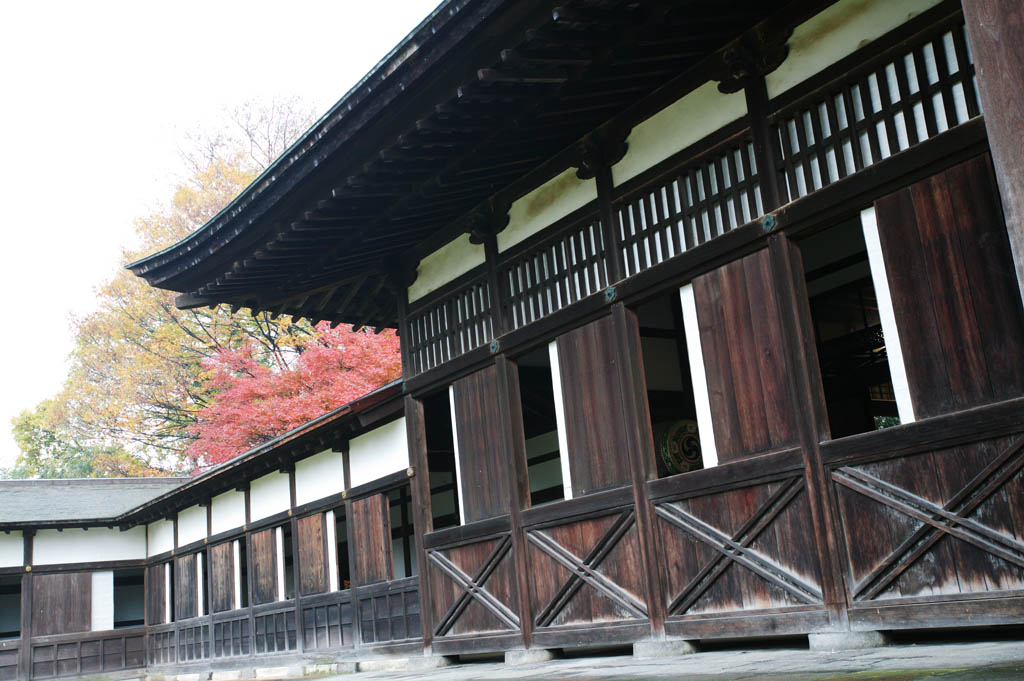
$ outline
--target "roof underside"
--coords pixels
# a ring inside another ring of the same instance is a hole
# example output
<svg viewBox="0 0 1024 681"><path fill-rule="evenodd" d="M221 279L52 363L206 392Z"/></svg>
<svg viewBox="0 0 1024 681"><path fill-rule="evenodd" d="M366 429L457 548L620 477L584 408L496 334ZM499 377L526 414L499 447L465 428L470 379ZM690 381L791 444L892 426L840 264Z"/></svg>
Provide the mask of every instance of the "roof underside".
<svg viewBox="0 0 1024 681"><path fill-rule="evenodd" d="M572 0L557 8L541 0L468 0L444 4L270 169L223 212L183 242L129 266L153 285L185 293L178 300L183 307L222 303L302 317L382 327L397 324L397 298L388 287L387 275L443 233L475 207L764 19L774 5L756 0L715 1L641 0Z"/></svg>

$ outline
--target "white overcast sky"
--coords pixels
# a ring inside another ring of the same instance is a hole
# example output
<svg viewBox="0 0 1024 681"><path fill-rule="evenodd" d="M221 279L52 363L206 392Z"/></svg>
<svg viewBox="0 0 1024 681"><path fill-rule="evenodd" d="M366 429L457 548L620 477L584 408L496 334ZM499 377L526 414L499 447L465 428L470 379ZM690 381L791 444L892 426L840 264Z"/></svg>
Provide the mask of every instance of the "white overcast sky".
<svg viewBox="0 0 1024 681"><path fill-rule="evenodd" d="M0 274L4 299L0 335L0 466L10 466L18 453L10 432L10 419L61 388L72 344L68 315L88 313L94 306L94 288L120 268L120 248L131 241L132 220L167 199L178 172L178 154L187 132L223 121L223 112L251 99L268 99L276 95L296 95L324 112L438 4L439 0L341 0L269 2L256 0L189 0L129 2L26 0L0 3L0 128L5 158L0 167Z"/></svg>

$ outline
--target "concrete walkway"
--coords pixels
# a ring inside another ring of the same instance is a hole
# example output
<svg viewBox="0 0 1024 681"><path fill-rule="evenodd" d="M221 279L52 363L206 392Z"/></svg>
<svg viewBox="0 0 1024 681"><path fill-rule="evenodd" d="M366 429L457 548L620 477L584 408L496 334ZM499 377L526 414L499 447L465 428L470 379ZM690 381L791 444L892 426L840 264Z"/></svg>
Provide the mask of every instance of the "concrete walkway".
<svg viewBox="0 0 1024 681"><path fill-rule="evenodd" d="M522 666L507 666L499 662L469 663L422 671L362 672L356 675L322 677L339 681L376 680L398 681L426 679L430 681L665 681L949 681L1024 681L1024 641L999 641L993 642L923 645L900 645L883 648L837 652L816 652L800 649L739 650L705 652L675 657L641 660L628 655L563 659Z"/></svg>

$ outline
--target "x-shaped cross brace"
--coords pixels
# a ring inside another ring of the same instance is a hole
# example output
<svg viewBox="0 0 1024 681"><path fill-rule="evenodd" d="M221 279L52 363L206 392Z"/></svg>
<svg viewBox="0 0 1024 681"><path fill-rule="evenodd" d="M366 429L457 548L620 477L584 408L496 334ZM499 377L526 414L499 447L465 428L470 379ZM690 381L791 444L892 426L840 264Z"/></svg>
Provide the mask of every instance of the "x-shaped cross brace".
<svg viewBox="0 0 1024 681"><path fill-rule="evenodd" d="M538 531L529 532L527 536L530 541L545 553L573 573L557 592L554 598L535 618L535 626L540 627L548 626L585 583L589 585L630 612L634 616L642 619L648 616L646 605L606 576L598 572L597 568L633 525L635 518L632 511L624 511L582 560L563 547L548 535Z"/></svg>
<svg viewBox="0 0 1024 681"><path fill-rule="evenodd" d="M865 600L873 598L883 591L945 535L953 536L1016 565L1024 567L1024 544L991 529L968 517L988 498L1011 479L1024 465L1024 458L1018 455L1024 443L1024 438L1020 438L986 466L944 505L940 506L854 468L844 467L832 473L833 480L861 494L921 521L921 525L906 539L873 571L852 589L854 599Z"/></svg>
<svg viewBox="0 0 1024 681"><path fill-rule="evenodd" d="M472 600L476 600L511 629L519 629L519 618L514 612L485 589L486 583L511 548L511 539L506 535L499 542L488 558L481 566L474 577L469 576L438 551L431 551L427 554L432 562L464 591L439 621L434 632L436 636L443 636L450 630Z"/></svg>
<svg viewBox="0 0 1024 681"><path fill-rule="evenodd" d="M728 536L675 505L669 504L658 505L655 509L658 515L699 541L712 548L720 554L703 567L698 573L670 603L667 613L674 614L685 613L733 562L739 564L803 602L812 604L821 602L822 596L819 590L778 567L749 548L757 538L775 519L803 488L803 479L794 478L770 496L732 536Z"/></svg>

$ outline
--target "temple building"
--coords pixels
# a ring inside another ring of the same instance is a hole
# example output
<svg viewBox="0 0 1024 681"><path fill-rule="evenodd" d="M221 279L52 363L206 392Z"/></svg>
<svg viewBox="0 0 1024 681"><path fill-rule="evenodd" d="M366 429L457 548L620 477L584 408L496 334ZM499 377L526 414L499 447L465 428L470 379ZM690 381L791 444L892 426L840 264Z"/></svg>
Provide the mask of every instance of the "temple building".
<svg viewBox="0 0 1024 681"><path fill-rule="evenodd" d="M383 655L434 660L476 653L537 660L556 650L632 644L637 652L688 651L710 640L806 635L813 648L883 644L892 632L1024 624L1024 95L1024 52L1013 28L1024 22L1024 4L980 0L796 0L790 3L628 0L446 0L250 186L195 234L128 267L153 286L178 292L179 308L219 305L400 332L403 378L188 481L0 482L0 681L147 670L273 667L283 660L359 659ZM61 506L59 484L83 490L74 507ZM41 501L9 503L11 492Z"/></svg>

